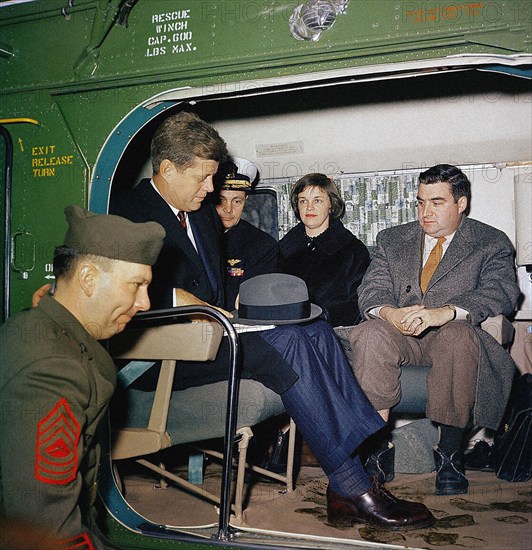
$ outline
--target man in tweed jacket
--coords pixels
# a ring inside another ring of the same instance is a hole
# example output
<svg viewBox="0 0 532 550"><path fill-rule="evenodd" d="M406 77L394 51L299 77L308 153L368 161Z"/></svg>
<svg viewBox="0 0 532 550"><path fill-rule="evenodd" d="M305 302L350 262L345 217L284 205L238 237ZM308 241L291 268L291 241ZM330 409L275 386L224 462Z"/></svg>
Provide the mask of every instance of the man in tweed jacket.
<svg viewBox="0 0 532 550"><path fill-rule="evenodd" d="M502 417L509 393L515 366L509 354L479 326L489 316L511 314L517 303L519 288L516 280L512 244L504 233L490 226L466 217L470 201L470 182L462 171L452 165L437 165L420 174L418 196L418 221L385 230L378 234L376 252L359 290L359 307L368 320L352 329L350 336L355 375L371 402L386 421L390 409L400 400L399 367L406 364L429 365L427 416L440 427L440 440L435 452L437 494L458 494L467 492L468 484L463 472L461 440L472 414L475 425L496 429ZM368 461L368 469L390 480L394 471L386 467L386 455L394 451L383 439ZM422 273L439 239L441 243L441 259L432 274Z"/></svg>

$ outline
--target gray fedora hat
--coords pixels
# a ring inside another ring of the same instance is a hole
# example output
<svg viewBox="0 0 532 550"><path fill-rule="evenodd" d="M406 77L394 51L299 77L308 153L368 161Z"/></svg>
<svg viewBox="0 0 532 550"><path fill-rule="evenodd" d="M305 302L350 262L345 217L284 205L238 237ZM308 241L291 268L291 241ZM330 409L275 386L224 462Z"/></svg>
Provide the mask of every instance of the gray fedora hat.
<svg viewBox="0 0 532 550"><path fill-rule="evenodd" d="M233 311L233 322L243 324L252 325L273 324L277 325L302 323L314 319L320 315L322 310L319 306L310 303L307 286L303 280L295 276L279 273L272 273L255 276L243 282L239 288L239 305L238 310Z"/></svg>

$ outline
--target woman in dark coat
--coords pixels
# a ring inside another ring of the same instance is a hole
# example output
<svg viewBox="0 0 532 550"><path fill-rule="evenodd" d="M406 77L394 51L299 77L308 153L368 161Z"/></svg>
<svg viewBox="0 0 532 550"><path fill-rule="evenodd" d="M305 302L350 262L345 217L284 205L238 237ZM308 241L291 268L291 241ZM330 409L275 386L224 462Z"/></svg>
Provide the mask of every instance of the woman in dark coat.
<svg viewBox="0 0 532 550"><path fill-rule="evenodd" d="M288 232L280 242L280 271L302 278L307 284L311 301L321 306L327 319L333 327L354 325L360 321L357 290L370 261L370 257L366 246L345 227L340 220L345 208L344 203L333 181L323 174L313 173L304 176L297 181L291 193L291 204L296 216L301 222Z"/></svg>

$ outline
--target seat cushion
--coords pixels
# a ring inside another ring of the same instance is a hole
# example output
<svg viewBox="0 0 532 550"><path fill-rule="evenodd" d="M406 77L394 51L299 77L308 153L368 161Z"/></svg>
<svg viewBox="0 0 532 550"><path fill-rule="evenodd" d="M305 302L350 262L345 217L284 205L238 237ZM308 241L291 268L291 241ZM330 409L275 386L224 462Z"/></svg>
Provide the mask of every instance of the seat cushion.
<svg viewBox="0 0 532 550"><path fill-rule="evenodd" d="M173 444L186 443L223 436L225 428L225 415L227 399L227 382L223 381L173 392L170 402L167 429ZM257 381L244 379L240 383L240 391L237 427L252 426L285 411L280 396ZM120 403L121 416L120 427L147 427L155 392L146 392L130 388L121 396ZM117 428L113 421L116 416L112 416L113 429Z"/></svg>
<svg viewBox="0 0 532 550"><path fill-rule="evenodd" d="M395 414L400 413L408 413L425 414L426 410L427 396L427 376L431 366L405 365L401 368L401 375L400 379L401 387L401 401L392 409Z"/></svg>

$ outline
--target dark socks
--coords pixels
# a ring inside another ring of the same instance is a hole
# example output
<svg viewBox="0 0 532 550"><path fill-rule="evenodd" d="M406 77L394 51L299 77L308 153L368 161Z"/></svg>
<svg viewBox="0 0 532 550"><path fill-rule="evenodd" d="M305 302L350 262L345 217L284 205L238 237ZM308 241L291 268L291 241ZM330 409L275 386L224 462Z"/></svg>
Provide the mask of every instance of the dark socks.
<svg viewBox="0 0 532 550"><path fill-rule="evenodd" d="M453 453L462 448L462 443L464 432L464 428L461 428L440 424L440 435L439 448L446 456L450 457Z"/></svg>
<svg viewBox="0 0 532 550"><path fill-rule="evenodd" d="M336 493L347 498L354 498L362 495L370 490L372 484L366 473L358 456L346 460L341 466L329 475L330 488Z"/></svg>
<svg viewBox="0 0 532 550"><path fill-rule="evenodd" d="M359 448L357 453L361 458L364 463L370 455L378 455L389 449L388 445L391 440L391 432L389 427L386 426L366 439L363 444Z"/></svg>

